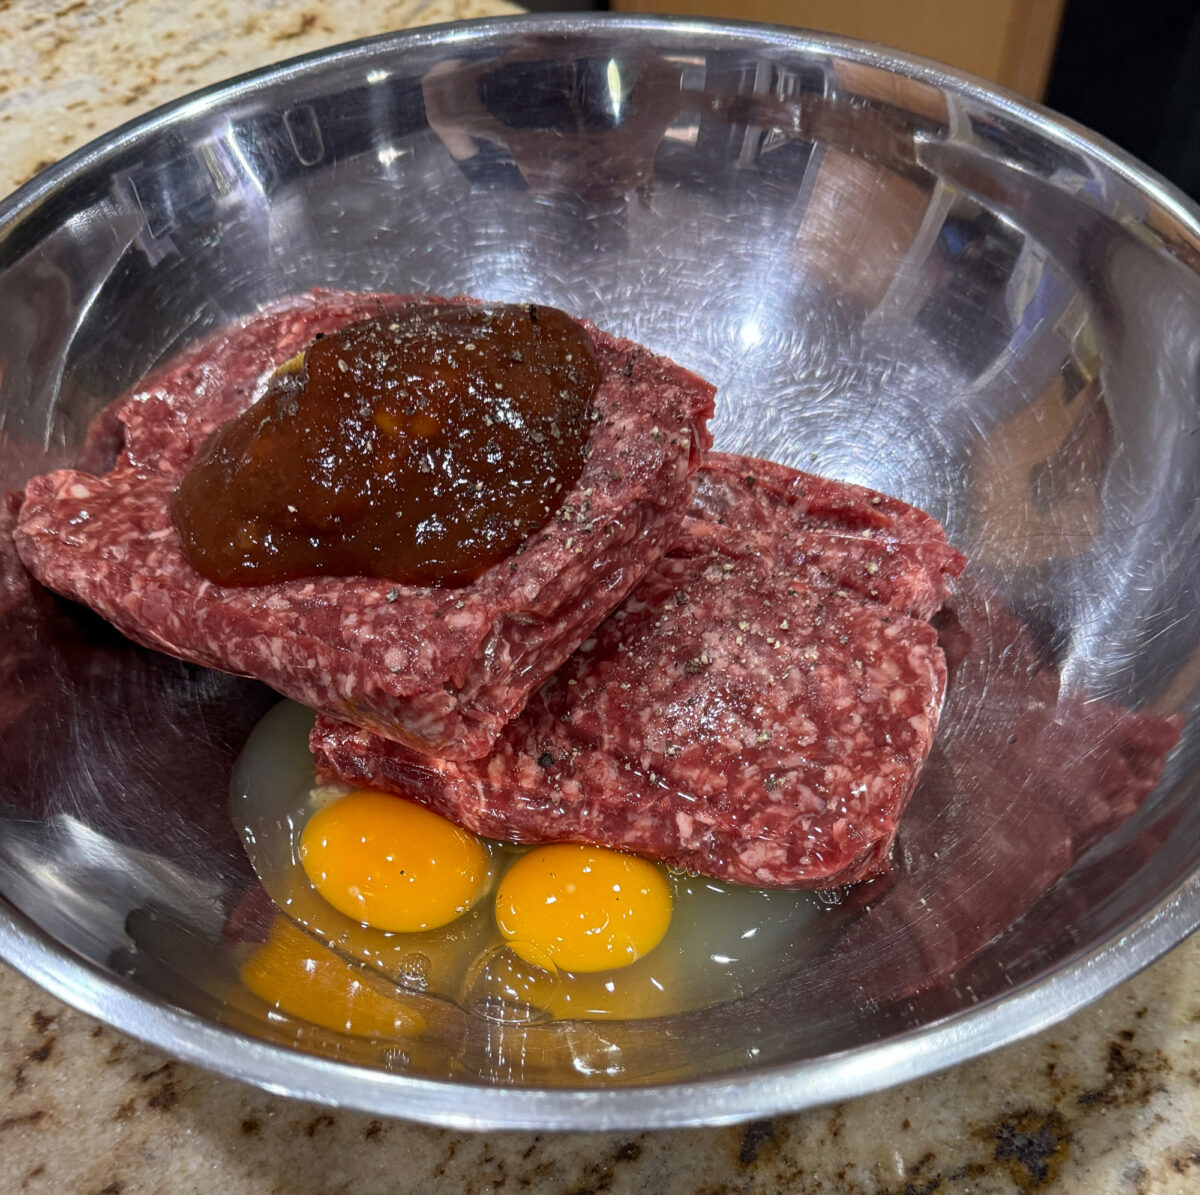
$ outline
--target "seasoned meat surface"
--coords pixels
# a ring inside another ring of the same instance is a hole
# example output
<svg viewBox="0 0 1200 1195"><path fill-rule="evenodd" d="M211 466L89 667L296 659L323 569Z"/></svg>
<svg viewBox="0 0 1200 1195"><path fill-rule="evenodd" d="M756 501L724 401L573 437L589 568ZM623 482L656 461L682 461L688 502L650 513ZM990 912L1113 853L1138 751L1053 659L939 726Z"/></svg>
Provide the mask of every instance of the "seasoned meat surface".
<svg viewBox="0 0 1200 1195"><path fill-rule="evenodd" d="M400 301L396 297L318 292L283 301L187 350L102 414L86 460L116 459L102 476L72 468L32 480L26 490L15 538L23 563L41 583L98 611L134 641L196 663L257 678L306 705L341 716L421 752L462 760L485 755L504 724L659 558L687 510L690 474L706 446L714 390L696 376L632 343L590 328L602 372L584 472L552 519L472 583L456 588L408 586L375 579L322 576L253 587L223 587L207 581L186 562L168 510L171 496L205 438L261 396L273 371L322 334Z"/></svg>
<svg viewBox="0 0 1200 1195"><path fill-rule="evenodd" d="M749 885L820 888L857 881L882 869L898 823L932 743L945 684L945 660L927 616L940 605L965 559L946 543L937 522L891 498L748 458L713 453L697 472L689 514L670 549L619 607L532 698L486 759L461 763L427 759L336 719L319 717L311 740L319 770L412 797L485 836L520 842L587 841L658 858L676 866Z"/></svg>

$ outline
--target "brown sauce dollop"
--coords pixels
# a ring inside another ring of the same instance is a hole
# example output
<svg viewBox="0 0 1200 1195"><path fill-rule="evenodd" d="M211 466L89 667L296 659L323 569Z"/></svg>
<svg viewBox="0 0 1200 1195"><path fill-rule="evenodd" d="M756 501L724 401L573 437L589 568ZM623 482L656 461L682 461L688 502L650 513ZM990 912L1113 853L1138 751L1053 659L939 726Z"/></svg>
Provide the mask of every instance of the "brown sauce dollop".
<svg viewBox="0 0 1200 1195"><path fill-rule="evenodd" d="M171 511L189 563L219 585L258 585L319 574L377 577L410 584L457 585L469 582L508 553L553 515L582 472L600 369L587 329L556 309L543 306L439 304L415 301L323 337L276 374L262 400L214 433L180 484Z"/></svg>

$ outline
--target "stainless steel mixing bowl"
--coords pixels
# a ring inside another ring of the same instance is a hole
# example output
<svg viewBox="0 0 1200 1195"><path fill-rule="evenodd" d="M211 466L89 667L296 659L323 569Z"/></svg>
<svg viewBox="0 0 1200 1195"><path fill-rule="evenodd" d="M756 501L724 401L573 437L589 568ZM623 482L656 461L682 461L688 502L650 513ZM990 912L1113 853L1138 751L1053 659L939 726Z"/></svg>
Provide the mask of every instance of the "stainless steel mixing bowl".
<svg viewBox="0 0 1200 1195"><path fill-rule="evenodd" d="M665 352L720 384L716 442L894 492L939 516L973 564L941 627L955 668L939 743L910 809L889 878L827 899L802 959L736 1002L656 1021L513 1027L458 1013L421 1041L383 1043L282 1023L238 987L227 919L255 884L225 807L235 752L273 697L257 684L191 668L133 647L74 606L5 583L0 671L0 953L55 995L175 1054L277 1091L457 1126L634 1127L728 1121L850 1096L945 1066L1049 1025L1146 965L1200 922L1200 806L1196 785L1200 554L1200 224L1187 201L1109 145L969 79L864 45L767 27L540 17L427 29L324 52L202 92L105 137L29 183L0 208L0 478L4 489L76 457L94 414L169 352L266 301L318 285L549 301ZM1156 784L1178 715L1188 721Z"/></svg>

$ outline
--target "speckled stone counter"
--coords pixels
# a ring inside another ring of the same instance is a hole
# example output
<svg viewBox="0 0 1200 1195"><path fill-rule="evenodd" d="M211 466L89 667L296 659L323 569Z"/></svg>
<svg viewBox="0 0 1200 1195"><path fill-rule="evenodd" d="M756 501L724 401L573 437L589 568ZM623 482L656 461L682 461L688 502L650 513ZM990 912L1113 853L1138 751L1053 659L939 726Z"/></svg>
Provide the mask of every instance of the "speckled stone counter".
<svg viewBox="0 0 1200 1195"><path fill-rule="evenodd" d="M351 39L417 25L519 12L519 8L502 0L338 0L330 5L304 0L208 0L197 4L177 0L0 0L0 195L5 195L42 169L89 140L150 109L199 88L270 63Z"/></svg>
<svg viewBox="0 0 1200 1195"><path fill-rule="evenodd" d="M1051 1031L941 1075L830 1108L727 1129L627 1134L467 1134L433 1129L281 1099L179 1063L66 1007L0 965L0 1191L134 1195L155 1192L324 1192L661 1191L829 1193L835 1195L910 1195L958 1192L1182 1193L1200 1191L1200 936L1094 1006ZM186 91L268 62L350 38L408 25L514 10L497 0L342 0L336 5L219 0L98 0L53 4L29 0L0 0L0 195L91 137Z"/></svg>
<svg viewBox="0 0 1200 1195"><path fill-rule="evenodd" d="M9 970L0 970L0 1191L92 1195L316 1193L358 1195L529 1190L538 1193L794 1192L798 1195L995 1195L1046 1190L1090 1195L1192 1193L1200 1190L1200 942L1195 937L1150 970L1054 1030L941 1075L833 1107L733 1128L612 1134L463 1133L434 1129L281 1099L174 1061L58 1003Z"/></svg>

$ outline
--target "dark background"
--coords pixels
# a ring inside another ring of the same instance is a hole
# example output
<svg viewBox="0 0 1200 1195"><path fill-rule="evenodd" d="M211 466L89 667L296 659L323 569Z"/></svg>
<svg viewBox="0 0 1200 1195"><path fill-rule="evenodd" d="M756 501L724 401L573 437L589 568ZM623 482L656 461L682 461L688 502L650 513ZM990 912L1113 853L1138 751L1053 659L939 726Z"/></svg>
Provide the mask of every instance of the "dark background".
<svg viewBox="0 0 1200 1195"><path fill-rule="evenodd" d="M1146 0L1116 3L1111 0L1069 0L1045 104L1105 135L1200 199L1200 5L1194 0Z"/></svg>
<svg viewBox="0 0 1200 1195"><path fill-rule="evenodd" d="M1068 0L1045 104L1109 138L1200 200L1200 0ZM608 10L608 0L522 0L527 8L536 12ZM798 23L802 23L803 0L797 0Z"/></svg>

